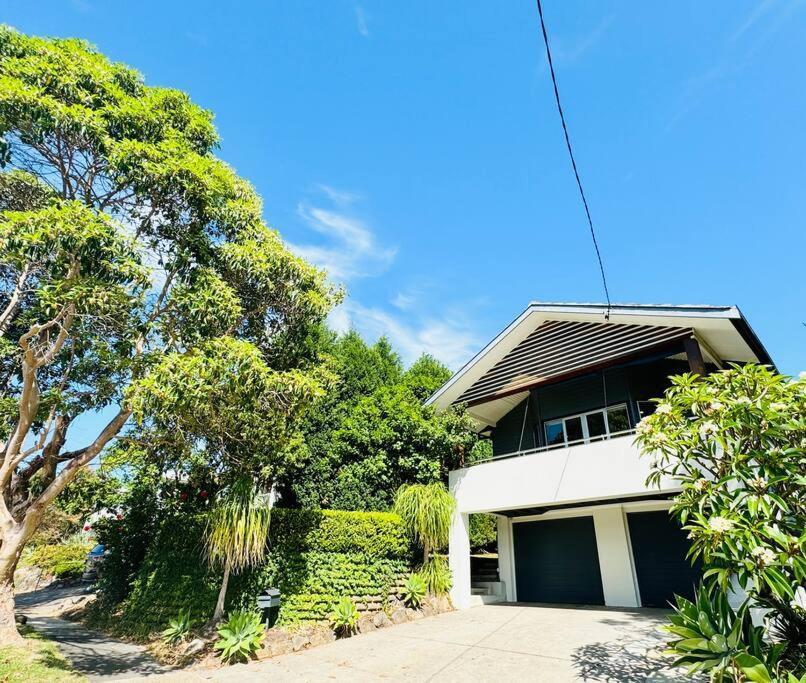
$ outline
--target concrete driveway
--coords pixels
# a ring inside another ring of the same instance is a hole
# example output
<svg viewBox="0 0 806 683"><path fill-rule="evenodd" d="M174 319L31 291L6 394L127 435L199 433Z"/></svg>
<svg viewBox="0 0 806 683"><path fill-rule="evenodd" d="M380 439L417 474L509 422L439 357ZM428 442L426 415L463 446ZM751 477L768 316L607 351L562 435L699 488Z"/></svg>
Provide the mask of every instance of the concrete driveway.
<svg viewBox="0 0 806 683"><path fill-rule="evenodd" d="M239 665L218 670L176 673L165 677L172 682L269 680L276 681L546 681L557 682L578 680L631 682L687 680L681 675L666 668L668 662L658 654L664 640L656 628L666 621L661 610L621 610L605 608L572 608L516 604L499 604L444 614L358 636L316 648L247 665Z"/></svg>

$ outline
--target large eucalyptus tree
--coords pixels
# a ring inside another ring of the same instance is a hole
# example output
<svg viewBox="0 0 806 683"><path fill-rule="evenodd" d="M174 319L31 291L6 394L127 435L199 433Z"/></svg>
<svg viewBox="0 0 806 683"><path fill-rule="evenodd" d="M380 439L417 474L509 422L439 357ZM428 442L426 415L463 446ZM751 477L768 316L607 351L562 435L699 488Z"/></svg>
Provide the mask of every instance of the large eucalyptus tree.
<svg viewBox="0 0 806 683"><path fill-rule="evenodd" d="M261 203L253 188L213 155L218 139L210 115L177 90L147 86L137 71L111 62L83 41L33 38L3 26L0 30L0 428L0 643L15 641L13 576L20 554L54 499L113 439L125 433L133 412L173 448L204 449L222 476L231 470L269 482L280 466L294 418L321 389L322 374L315 362L302 358L306 331L321 322L337 297L322 273L290 253L263 220ZM65 450L70 430L79 415L101 411L108 417L88 443Z"/></svg>

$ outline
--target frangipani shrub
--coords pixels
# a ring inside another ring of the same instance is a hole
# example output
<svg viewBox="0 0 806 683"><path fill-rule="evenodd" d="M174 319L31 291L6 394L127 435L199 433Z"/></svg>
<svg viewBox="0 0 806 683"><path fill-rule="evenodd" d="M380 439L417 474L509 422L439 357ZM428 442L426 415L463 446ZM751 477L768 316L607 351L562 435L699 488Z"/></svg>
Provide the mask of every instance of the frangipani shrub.
<svg viewBox="0 0 806 683"><path fill-rule="evenodd" d="M806 674L806 615L802 601L806 576L806 378L791 379L761 365L734 366L703 378L689 373L672 379L672 385L653 413L639 424L636 442L652 460L649 484L656 484L669 475L681 481L682 492L676 496L671 511L690 535L692 557L702 557L704 590L714 602L719 594L728 592L734 579L747 594L747 604L768 608L767 621L777 633L796 634L780 648L764 645L769 659L760 663L769 677L792 673Z"/></svg>

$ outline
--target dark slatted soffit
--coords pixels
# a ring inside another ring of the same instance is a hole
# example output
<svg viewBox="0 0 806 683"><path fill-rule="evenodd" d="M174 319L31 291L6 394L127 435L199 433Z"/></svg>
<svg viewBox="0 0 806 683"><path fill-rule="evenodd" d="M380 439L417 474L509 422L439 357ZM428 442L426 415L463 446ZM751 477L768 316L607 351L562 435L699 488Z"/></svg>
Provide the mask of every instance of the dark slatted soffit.
<svg viewBox="0 0 806 683"><path fill-rule="evenodd" d="M545 321L460 396L456 403L480 403L500 396L513 394L544 382L581 371L589 367L599 367L612 361L691 336L692 330L688 328L573 321Z"/></svg>

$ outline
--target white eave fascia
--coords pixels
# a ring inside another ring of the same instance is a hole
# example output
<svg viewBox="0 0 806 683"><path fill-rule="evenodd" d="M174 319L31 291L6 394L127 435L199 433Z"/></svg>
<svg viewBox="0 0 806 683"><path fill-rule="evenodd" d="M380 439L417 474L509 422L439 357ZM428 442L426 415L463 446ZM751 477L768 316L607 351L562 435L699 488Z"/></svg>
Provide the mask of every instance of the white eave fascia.
<svg viewBox="0 0 806 683"><path fill-rule="evenodd" d="M615 304L610 307L609 311L610 315L625 316L633 315L637 316L690 317L741 319L742 315L737 306L653 304ZM537 312L554 313L559 312L590 315L598 313L604 316L608 311L607 305L599 303L577 303L531 302L528 309Z"/></svg>

